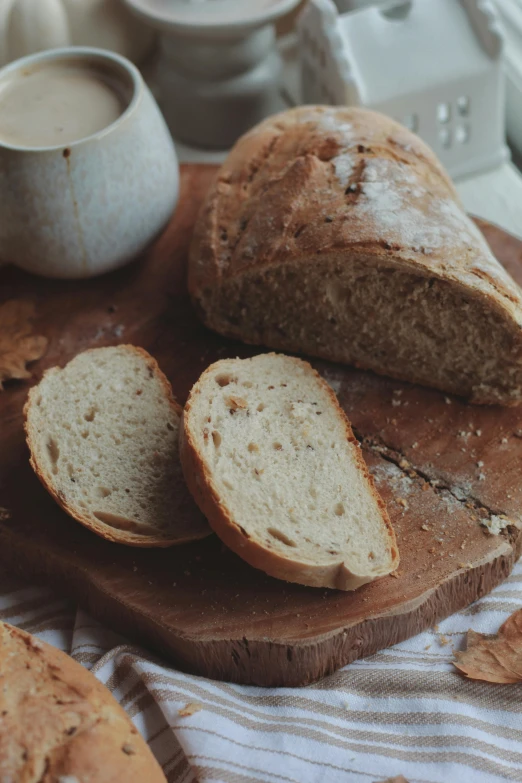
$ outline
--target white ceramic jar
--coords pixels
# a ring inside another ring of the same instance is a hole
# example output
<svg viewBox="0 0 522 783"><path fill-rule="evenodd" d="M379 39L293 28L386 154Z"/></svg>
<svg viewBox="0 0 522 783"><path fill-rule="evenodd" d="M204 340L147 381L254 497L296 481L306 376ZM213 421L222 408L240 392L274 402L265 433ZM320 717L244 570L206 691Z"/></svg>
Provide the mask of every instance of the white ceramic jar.
<svg viewBox="0 0 522 783"><path fill-rule="evenodd" d="M52 277L69 278L89 277L120 267L143 251L166 225L176 205L179 191L179 169L173 142L160 110L137 69L127 60L113 53L89 48L72 48L35 54L0 69L0 81L24 69L33 69L43 63L88 61L97 63L126 86L129 96L127 108L111 125L88 137L65 145L46 147L22 147L0 141L0 262L14 264L30 272Z"/></svg>
<svg viewBox="0 0 522 783"><path fill-rule="evenodd" d="M296 7L300 0L199 0L195 3L179 0L125 0L128 7L160 33L159 63L157 80L162 107L169 126L176 138L195 146L222 149L230 147L240 135L264 118L287 107L280 96L282 62L276 43L275 22Z"/></svg>

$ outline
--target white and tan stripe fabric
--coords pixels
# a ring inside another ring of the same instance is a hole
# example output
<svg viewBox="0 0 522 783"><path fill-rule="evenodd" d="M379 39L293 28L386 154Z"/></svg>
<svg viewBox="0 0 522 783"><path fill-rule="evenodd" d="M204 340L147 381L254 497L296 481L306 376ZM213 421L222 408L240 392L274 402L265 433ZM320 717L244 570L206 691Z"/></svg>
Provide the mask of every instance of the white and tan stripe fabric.
<svg viewBox="0 0 522 783"><path fill-rule="evenodd" d="M468 681L458 675L450 663L454 649L462 648L467 629L493 634L508 615L522 606L522 561L508 579L490 595L429 631L345 669L315 685L301 689L266 689L225 684L181 673L153 655L128 643L52 592L5 578L0 579L0 618L34 634L65 651L96 674L128 712L158 758L169 782L278 783L371 783L401 774L411 783L491 783L498 781L522 781L522 685L497 685ZM184 718L177 713L188 704L199 704L202 709Z"/></svg>

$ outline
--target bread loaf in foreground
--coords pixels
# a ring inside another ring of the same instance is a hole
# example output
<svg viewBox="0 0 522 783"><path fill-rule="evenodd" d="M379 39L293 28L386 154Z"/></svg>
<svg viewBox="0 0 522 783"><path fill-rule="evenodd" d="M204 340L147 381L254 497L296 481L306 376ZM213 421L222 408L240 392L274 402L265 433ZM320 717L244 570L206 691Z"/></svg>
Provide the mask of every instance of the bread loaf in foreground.
<svg viewBox="0 0 522 783"><path fill-rule="evenodd" d="M166 779L148 747L124 711L108 691L93 675L64 653L19 629L0 622L0 781L16 783L165 783Z"/></svg>
<svg viewBox="0 0 522 783"><path fill-rule="evenodd" d="M377 493L347 419L330 387L305 361L267 353L250 359L218 361L206 370L192 390L184 410L180 443L182 466L188 486L216 533L228 546L250 564L275 577L302 584L351 590L393 571L399 563L395 537L383 502Z"/></svg>
<svg viewBox="0 0 522 783"><path fill-rule="evenodd" d="M522 292L494 257L479 230L464 212L453 185L431 150L416 136L387 117L359 108L305 106L268 118L238 141L218 174L199 216L190 254L189 288L204 323L222 334L248 342L350 364L464 396L477 403L519 404L522 399Z"/></svg>
<svg viewBox="0 0 522 783"><path fill-rule="evenodd" d="M31 454L31 464L44 486L68 514L91 530L108 540L134 546L148 547L180 544L207 536L211 531L189 494L183 479L179 458L179 432L181 408L174 399L170 385L154 359L145 350L129 345L88 350L78 355L62 369L57 367L47 371L39 384L31 389L24 411L27 440Z"/></svg>

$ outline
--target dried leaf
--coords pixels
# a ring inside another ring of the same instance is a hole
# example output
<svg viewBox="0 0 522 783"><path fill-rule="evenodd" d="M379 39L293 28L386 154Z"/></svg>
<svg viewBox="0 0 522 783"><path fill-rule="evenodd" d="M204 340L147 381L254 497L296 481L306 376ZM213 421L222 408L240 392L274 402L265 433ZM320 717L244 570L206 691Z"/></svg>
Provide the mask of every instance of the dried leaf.
<svg viewBox="0 0 522 783"><path fill-rule="evenodd" d="M522 609L519 609L506 620L496 636L483 635L470 630L467 635L467 648L465 652L456 653L454 665L470 679L481 680L494 683L522 683Z"/></svg>
<svg viewBox="0 0 522 783"><path fill-rule="evenodd" d="M188 703L182 709L178 710L178 715L185 717L190 716L199 711L203 709L202 705L198 703Z"/></svg>
<svg viewBox="0 0 522 783"><path fill-rule="evenodd" d="M381 781L381 783L409 783L403 775L399 775L392 778L389 778L384 781Z"/></svg>
<svg viewBox="0 0 522 783"><path fill-rule="evenodd" d="M10 300L0 306L0 391L3 387L3 382L9 379L20 379L29 378L30 374L26 369L26 363L39 359L44 353L48 342L45 337L32 334L32 320L34 316L34 306L31 302L24 300Z"/></svg>

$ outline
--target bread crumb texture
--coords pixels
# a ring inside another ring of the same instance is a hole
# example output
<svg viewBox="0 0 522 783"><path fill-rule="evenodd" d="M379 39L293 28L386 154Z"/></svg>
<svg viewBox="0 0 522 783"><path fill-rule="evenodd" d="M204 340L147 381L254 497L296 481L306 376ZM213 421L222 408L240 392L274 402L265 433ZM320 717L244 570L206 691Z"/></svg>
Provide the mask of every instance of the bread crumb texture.
<svg viewBox="0 0 522 783"><path fill-rule="evenodd" d="M132 346L119 346L90 350L78 355L63 369L55 368L47 372L39 385L31 390L26 408L26 428L33 466L44 484L71 515L101 535L123 543L167 545L203 537L210 532L205 520L196 507L184 483L179 458L180 409L173 399L169 383L149 354Z"/></svg>
<svg viewBox="0 0 522 783"><path fill-rule="evenodd" d="M90 673L64 653L9 625L0 622L0 780L12 783L113 783L118 780L127 783L165 783L164 775L146 744L126 714L103 685Z"/></svg>
<svg viewBox="0 0 522 783"><path fill-rule="evenodd" d="M384 507L374 488L348 422L331 389L306 362L279 355L267 354L244 360L226 360L209 367L192 391L184 415L185 434L199 455L204 478L231 526L242 534L243 542L252 541L268 555L264 569L273 575L308 584L325 581L325 586L341 586L350 581L345 572L355 576L359 584L391 572L397 565L395 543ZM248 553L240 546L235 550L248 561ZM292 564L295 568L294 579L291 573Z"/></svg>

